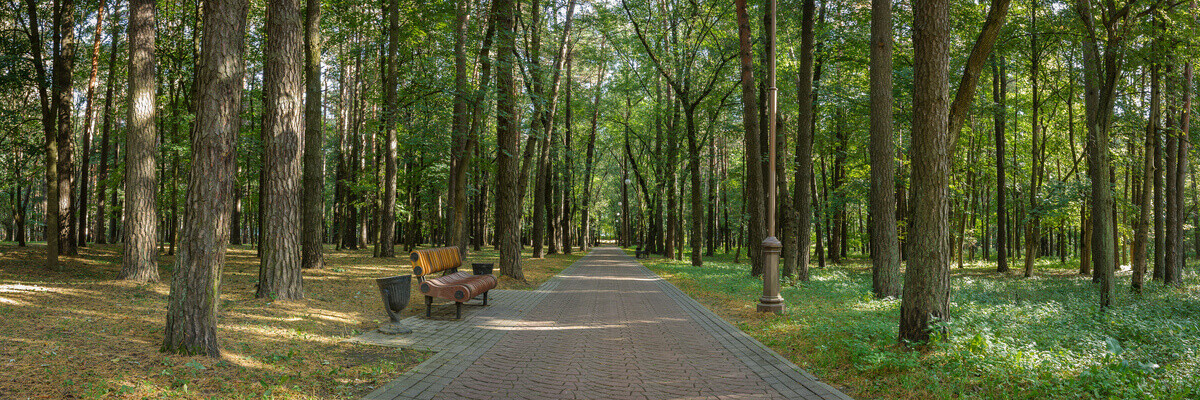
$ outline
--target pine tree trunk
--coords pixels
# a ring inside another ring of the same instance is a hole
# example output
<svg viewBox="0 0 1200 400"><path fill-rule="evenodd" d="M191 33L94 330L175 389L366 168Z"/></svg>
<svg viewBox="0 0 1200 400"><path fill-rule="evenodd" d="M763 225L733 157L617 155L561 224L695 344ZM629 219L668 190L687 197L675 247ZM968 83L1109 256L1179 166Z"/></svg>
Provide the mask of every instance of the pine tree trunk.
<svg viewBox="0 0 1200 400"><path fill-rule="evenodd" d="M950 34L949 5L947 0L918 0L913 3L914 16L913 35L914 57L913 123L911 155L912 174L911 183L912 210L908 264L904 283L899 332L901 341L912 343L927 342L932 333L939 330L933 323L949 317L949 267L950 257L948 223L948 179L951 172L949 150L951 144L948 124L949 102L949 50Z"/></svg>
<svg viewBox="0 0 1200 400"><path fill-rule="evenodd" d="M232 191L236 178L237 137L239 132L244 64L243 59L246 16L249 2L243 0L208 0L205 7L203 45L197 76L197 124L192 136L192 157L186 203L190 211L185 214L180 241L182 249L176 260L169 299L163 350L171 353L202 354L212 357L220 357L220 348L216 335L216 327L221 276L229 233ZM131 46L137 38L132 36Z"/></svg>
<svg viewBox="0 0 1200 400"><path fill-rule="evenodd" d="M126 137L125 188L123 258L123 269L117 278L140 282L157 281L158 277L156 242L157 238L156 167L157 146L155 85L155 1L147 0L131 1L127 36L129 43L129 101L128 130Z"/></svg>
<svg viewBox="0 0 1200 400"><path fill-rule="evenodd" d="M282 300L300 299L304 297L301 269L300 183L304 114L302 95L303 64L302 57L303 40L299 0L270 0L266 26L267 34L263 84L265 101L263 118L265 183L263 190L268 201L264 202L262 250L259 273L259 285L255 297Z"/></svg>

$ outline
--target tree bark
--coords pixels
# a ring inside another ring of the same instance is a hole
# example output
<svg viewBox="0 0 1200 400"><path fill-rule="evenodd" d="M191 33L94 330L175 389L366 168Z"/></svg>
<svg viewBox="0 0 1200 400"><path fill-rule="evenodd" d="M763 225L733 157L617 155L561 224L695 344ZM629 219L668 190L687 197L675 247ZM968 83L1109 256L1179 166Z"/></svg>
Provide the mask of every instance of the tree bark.
<svg viewBox="0 0 1200 400"><path fill-rule="evenodd" d="M97 12L95 29L92 42L93 47L92 52L90 74L87 89L85 113L85 121L82 127L83 133L79 136L83 145L80 172L79 209L77 228L78 232L77 237L79 246L86 246L89 231L88 212L88 200L90 176L91 154L91 144L93 140L94 132L95 91L97 84L99 69L101 34L103 30L103 25L106 1L101 0Z"/></svg>
<svg viewBox="0 0 1200 400"><path fill-rule="evenodd" d="M325 160L323 152L324 138L324 126L321 77L322 73L321 48L322 42L320 29L321 21L321 0L306 0L304 41L305 53L305 80L306 86L305 105L304 159L302 209L302 244L301 267L318 269L324 266L323 253L324 219Z"/></svg>
<svg viewBox="0 0 1200 400"><path fill-rule="evenodd" d="M497 88L497 159L496 164L497 186L497 210L496 233L500 251L499 265L501 274L523 281L524 277L520 264L520 192L522 188L518 186L518 129L519 120L516 115L516 90L513 77L515 43L514 12L513 0L494 0L494 16L498 37L496 72Z"/></svg>
<svg viewBox="0 0 1200 400"><path fill-rule="evenodd" d="M947 0L918 0L913 3L914 17L913 33L914 61L913 126L911 150L912 180L911 192L912 210L908 264L904 283L899 332L901 341L910 343L927 342L933 333L942 330L933 324L949 317L949 265L950 257L948 223L948 181L951 163L948 119L949 109L949 44L950 34L949 5Z"/></svg>
<svg viewBox="0 0 1200 400"><path fill-rule="evenodd" d="M53 17L54 29L54 37L52 104L56 126L56 138L58 151L57 164L57 187L59 247L60 254L69 255L77 255L74 191L75 168L73 123L74 103L73 77L76 51L75 26L75 0L55 0Z"/></svg>
<svg viewBox="0 0 1200 400"><path fill-rule="evenodd" d="M1006 192L1007 188L1005 167L1006 135L1005 131L1007 112L1007 76L1004 57L992 57L994 118L993 122L996 151L995 163L996 167L997 235L996 239L997 255L997 273L1005 273L1009 272L1008 261L1008 230L1007 226L1008 212L1006 201L1007 196Z"/></svg>
<svg viewBox="0 0 1200 400"><path fill-rule="evenodd" d="M156 243L157 237L157 207L155 190L157 186L156 163L157 132L155 123L157 111L155 96L156 85L155 80L155 13L156 2L152 0L136 0L130 3L130 16L127 35L129 43L129 101L128 130L126 142L123 268L117 278L141 282L158 281L158 273Z"/></svg>
<svg viewBox="0 0 1200 400"><path fill-rule="evenodd" d="M1144 143L1143 177L1140 194L1137 199L1137 204L1139 211L1132 248L1132 267L1133 273L1131 285L1132 289L1135 293L1140 293L1144 283L1147 266L1147 259L1146 248L1149 237L1150 220L1152 216L1151 211L1151 203L1154 178L1157 174L1154 155L1155 143L1154 137L1158 134L1158 123L1160 119L1161 106L1160 99L1160 66L1156 63L1151 64L1151 94L1149 120L1147 124Z"/></svg>
<svg viewBox="0 0 1200 400"><path fill-rule="evenodd" d="M299 0L270 0L266 24L267 38L263 80L265 101L263 122L265 169L265 193L262 247L263 253L260 263L257 297L284 300L300 299L304 297L301 268L300 184L304 115L304 107L301 101L303 76L301 16Z"/></svg>
<svg viewBox="0 0 1200 400"><path fill-rule="evenodd" d="M762 223L765 212L764 208L760 142L758 120L758 105L753 72L754 67L750 37L750 28L746 5L746 0L735 0L739 36L740 76L742 88L744 141L746 158L746 189L745 200L749 219L747 236L748 254L752 264L751 276L760 276L764 272L761 254L761 243L765 237L765 228ZM796 182L804 182L798 178Z"/></svg>
<svg viewBox="0 0 1200 400"><path fill-rule="evenodd" d="M106 195L108 188L108 175L111 143L110 138L112 122L112 106L116 79L114 75L118 45L118 30L119 24L111 24L113 28L111 36L110 51L108 63L108 75L106 79L106 89L104 111L101 132L101 146L99 155L100 159L97 174L97 192L96 196L97 204L95 230L96 243L103 244L108 243L108 236L105 228L106 218L108 214L108 205Z"/></svg>
<svg viewBox="0 0 1200 400"><path fill-rule="evenodd" d="M181 251L177 258L171 285L163 350L171 353L202 354L212 357L221 356L216 332L221 276L229 233L232 192L236 179L237 136L239 131L244 65L243 59L246 16L248 5L247 0L207 0L204 9L203 48L197 74L197 124L192 136L192 155L187 196L188 211L185 215L180 238Z"/></svg>
<svg viewBox="0 0 1200 400"><path fill-rule="evenodd" d="M59 154L57 143L57 131L55 121L55 117L48 92L47 79L42 47L43 42L39 30L40 26L37 7L39 3L35 0L26 0L29 38L31 46L31 53L36 77L45 149L45 179L46 187L45 191L47 199L58 199L58 188L57 184L58 170L57 166ZM46 268L53 270L59 269L59 258L60 246L58 232L61 224L58 218L58 203L54 201L46 201L44 237L46 241Z"/></svg>
<svg viewBox="0 0 1200 400"><path fill-rule="evenodd" d="M900 258L897 231L895 189L895 154L893 135L892 54L893 50L892 3L888 0L872 0L872 13L870 67L870 137L871 183L870 196L871 230L870 234L873 284L873 292L876 298L898 297L900 293Z"/></svg>
<svg viewBox="0 0 1200 400"><path fill-rule="evenodd" d="M383 78L385 95L384 114L385 135L383 160L386 167L382 183L383 195L381 206L378 211L379 225L376 247L376 256L387 258L394 257L394 234L396 230L395 212L397 177L397 116L398 112L397 91L397 69L398 43L400 39L400 32L398 20L399 4L398 0L390 0L388 13L389 38L386 53L386 72Z"/></svg>
<svg viewBox="0 0 1200 400"><path fill-rule="evenodd" d="M459 248L460 256L465 256L467 245L467 172L470 168L471 154L468 147L468 139L471 120L470 103L471 96L467 73L466 34L471 1L465 0L457 0L454 34L455 86L451 132L452 142L452 150L450 156L449 190L452 210L449 244Z"/></svg>

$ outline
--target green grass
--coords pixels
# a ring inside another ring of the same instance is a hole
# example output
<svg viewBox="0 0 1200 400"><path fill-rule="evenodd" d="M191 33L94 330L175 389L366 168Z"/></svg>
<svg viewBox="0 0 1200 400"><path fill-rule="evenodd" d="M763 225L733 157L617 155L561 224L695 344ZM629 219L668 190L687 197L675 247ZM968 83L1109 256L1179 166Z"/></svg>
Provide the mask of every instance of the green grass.
<svg viewBox="0 0 1200 400"><path fill-rule="evenodd" d="M910 351L896 343L900 300L874 300L870 292L871 275L867 260L852 260L844 265L812 270L812 281L784 283L787 312L780 316L758 314L753 310L761 289L760 280L748 276L749 264L733 264L728 254L707 258L703 267L691 267L688 262L654 258L643 263L757 339L856 398L973 398L996 399L1027 398L1200 399L1200 288L1195 265L1185 273L1185 286L1171 289L1152 282L1140 297L1129 292L1129 271L1119 275L1117 306L1103 313L1098 308L1097 290L1089 277L1076 275L1073 264L1045 260L1036 267L1034 278L995 274L993 264L977 264L953 269L951 319L943 322L949 334L938 338L923 351Z"/></svg>

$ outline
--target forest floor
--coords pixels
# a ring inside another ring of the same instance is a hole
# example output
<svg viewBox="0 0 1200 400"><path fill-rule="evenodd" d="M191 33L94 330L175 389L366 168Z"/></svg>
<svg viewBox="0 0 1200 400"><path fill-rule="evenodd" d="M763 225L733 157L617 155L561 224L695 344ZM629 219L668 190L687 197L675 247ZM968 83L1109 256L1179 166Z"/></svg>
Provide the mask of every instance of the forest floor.
<svg viewBox="0 0 1200 400"><path fill-rule="evenodd" d="M1025 279L1016 269L1010 274L994 273L995 264L982 262L952 269L951 320L944 322L948 335L936 338L924 351L911 352L896 343L900 300L875 300L871 293L871 274L869 260L849 259L841 265L812 269L810 282L785 282L786 313L778 316L755 312L756 301L761 295L761 280L749 277L749 263L732 264L730 254L706 258L703 267L659 257L642 261L645 265L735 325L822 379L856 398L917 399L946 398L977 398L986 399L1129 398L1200 399L1200 277L1193 263L1184 274L1185 285L1170 289L1152 281L1140 296L1130 293L1128 267L1119 273L1117 306L1104 313L1099 310L1097 289L1089 277L1076 274L1077 264L1046 259L1038 263L1033 278Z"/></svg>
<svg viewBox="0 0 1200 400"><path fill-rule="evenodd" d="M61 258L65 270L56 272L44 269L44 244L32 243L25 249L6 242L0 245L0 369L0 399L49 398L269 398L302 399L357 398L424 360L429 353L349 343L343 340L375 328L387 320L374 278L412 272L407 257L372 259L370 250L342 251L326 247L326 269L304 271L305 300L284 302L253 298L259 260L251 246L231 246L223 272L218 333L223 353L220 358L175 356L160 352L173 256L160 256L160 283L140 284L113 280L120 269L120 245L93 245L80 249L80 256ZM522 264L527 281L521 282L502 277L499 289L531 289L573 263L580 255L551 255L544 259L530 259L526 252ZM489 249L472 254L463 263L496 261L498 253ZM404 317L423 311L423 299L415 289Z"/></svg>

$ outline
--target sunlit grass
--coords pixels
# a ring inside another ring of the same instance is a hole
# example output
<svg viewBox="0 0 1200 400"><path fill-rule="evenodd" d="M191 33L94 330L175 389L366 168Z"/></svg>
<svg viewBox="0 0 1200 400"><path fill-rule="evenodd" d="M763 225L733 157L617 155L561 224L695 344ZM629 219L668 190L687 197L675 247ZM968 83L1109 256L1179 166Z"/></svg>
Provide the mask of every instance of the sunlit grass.
<svg viewBox="0 0 1200 400"><path fill-rule="evenodd" d="M789 309L781 316L758 314L754 308L761 291L760 280L749 277L749 263L733 264L728 254L707 258L704 267L693 267L687 262L652 258L644 264L781 354L857 398L975 398L998 399L1023 398L1156 398L1177 399L1200 398L1200 323L1200 281L1192 265L1181 288L1167 288L1152 282L1141 296L1130 294L1128 269L1119 274L1117 306L1103 313L1097 308L1097 292L1089 276L1080 276L1073 261L1038 260L1032 279L1022 278L1019 264L1007 275L996 274L994 263L980 262L953 268L952 320L943 322L949 333L921 352L909 352L896 343L900 301L896 299L875 300L871 294L869 263L860 259L823 269L813 268L810 282L788 282L783 291Z"/></svg>
<svg viewBox="0 0 1200 400"><path fill-rule="evenodd" d="M113 280L120 268L120 245L94 245L80 249L80 256L61 258L65 271L53 272L44 269L44 246L37 243L25 248L0 243L0 369L0 398L260 398L305 399L356 398L391 380L427 357L428 353L348 343L344 340L375 328L387 320L374 278L412 273L407 257L388 259L372 258L370 251L338 251L326 248L326 269L304 271L305 300L287 302L253 298L259 260L251 246L231 246L223 274L218 333L224 355L219 358L174 356L160 353L172 256L159 257L162 282L141 285ZM522 257L527 282L501 279L502 289L531 289L571 264L580 255L552 255L538 260ZM494 262L499 254L486 248L467 257L465 268L472 262ZM415 286L409 308L401 314L407 316L423 312L424 303Z"/></svg>

